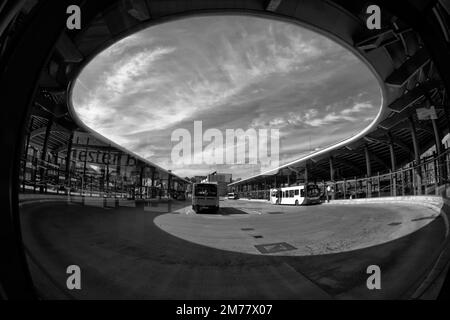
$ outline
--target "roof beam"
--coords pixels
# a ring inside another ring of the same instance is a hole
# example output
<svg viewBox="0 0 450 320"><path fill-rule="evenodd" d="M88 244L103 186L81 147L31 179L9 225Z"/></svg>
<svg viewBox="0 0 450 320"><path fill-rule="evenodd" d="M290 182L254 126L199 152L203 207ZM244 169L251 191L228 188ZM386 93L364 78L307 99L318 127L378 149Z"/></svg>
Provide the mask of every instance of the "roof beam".
<svg viewBox="0 0 450 320"><path fill-rule="evenodd" d="M423 123L415 122L415 127L416 129L424 131L432 135L434 134L432 127ZM399 129L410 129L410 125L407 122L403 121L403 122L395 126L397 127L394 128Z"/></svg>
<svg viewBox="0 0 450 320"><path fill-rule="evenodd" d="M65 117L54 117L54 123L60 125L60 126L65 128L70 131L70 130L74 130L79 127L73 122L69 120ZM54 114L47 109L43 108L42 107L41 105L37 105L34 109L31 115L31 116L35 116L46 119L48 120L51 116L55 116L55 114Z"/></svg>
<svg viewBox="0 0 450 320"><path fill-rule="evenodd" d="M368 151L369 157L372 161L373 160L384 167L389 169L391 167L388 164L374 153L370 151Z"/></svg>
<svg viewBox="0 0 450 320"><path fill-rule="evenodd" d="M287 167L287 168L292 171L298 174L299 172L300 174L300 171L295 169L296 168L294 168L290 166Z"/></svg>
<svg viewBox="0 0 450 320"><path fill-rule="evenodd" d="M149 19L150 19L150 17L149 8L148 8L145 0L130 0L127 4L127 11L131 16L140 21L145 21Z"/></svg>
<svg viewBox="0 0 450 320"><path fill-rule="evenodd" d="M275 12L278 8L282 1L283 0L269 0L266 6L266 10L268 11Z"/></svg>
<svg viewBox="0 0 450 320"><path fill-rule="evenodd" d="M46 133L46 127L40 127L40 128L33 130L30 134L30 139L32 139L38 136ZM51 129L50 132L61 132L66 133L71 132L65 128L60 126L56 124L53 124Z"/></svg>
<svg viewBox="0 0 450 320"><path fill-rule="evenodd" d="M410 155L413 157L414 157L414 152L408 144L401 139L397 137L392 136L391 139L392 143L398 146L405 151Z"/></svg>
<svg viewBox="0 0 450 320"><path fill-rule="evenodd" d="M388 137L386 140L382 138L377 138L369 136L366 136L365 139L372 142L380 143L385 145L389 145L391 140L393 143L401 148L411 155L414 156L414 154L413 150L409 147L407 143L400 139L400 138L392 136L390 141Z"/></svg>
<svg viewBox="0 0 450 320"><path fill-rule="evenodd" d="M91 151L109 151L113 153L123 153L123 152L107 145L101 146L103 145L93 145L79 144L73 143L72 146L72 150L76 149L80 150L79 149ZM66 149L65 145L60 148L61 149L55 150L59 152L67 150Z"/></svg>
<svg viewBox="0 0 450 320"><path fill-rule="evenodd" d="M131 15L123 14L118 10L111 10L107 12L103 15L103 18L109 31L112 36L116 36L120 34L125 30L130 28L136 23L132 20L137 21ZM126 9L125 7L121 9Z"/></svg>
<svg viewBox="0 0 450 320"><path fill-rule="evenodd" d="M354 42L356 47L362 50L368 51L383 47L399 40L398 36L394 32L392 29L386 29L382 30L373 36L373 32L366 32L355 37Z"/></svg>
<svg viewBox="0 0 450 320"><path fill-rule="evenodd" d="M56 48L57 52L61 55L65 62L72 63L77 63L81 62L84 58L76 46L65 32L63 32L60 37L57 43L56 44Z"/></svg>
<svg viewBox="0 0 450 320"><path fill-rule="evenodd" d="M382 121L378 124L378 127L388 131L395 127L400 123L406 120L409 116L413 115L416 111L416 109L412 107L408 107L410 108L405 108L404 110L389 117Z"/></svg>
<svg viewBox="0 0 450 320"><path fill-rule="evenodd" d="M403 86L410 78L414 76L414 74L427 64L431 60L428 54L424 48L421 48L411 57L404 62L400 67L395 70L389 75L385 81L389 85L399 87Z"/></svg>
<svg viewBox="0 0 450 320"><path fill-rule="evenodd" d="M373 160L378 163L387 168L390 168L390 166L383 160L374 153L369 150L367 150L368 153L371 160ZM351 153L363 155L364 157L364 159L366 155L364 150L349 150Z"/></svg>
<svg viewBox="0 0 450 320"><path fill-rule="evenodd" d="M335 150L330 151L330 156L337 156L342 155L351 154L353 153L353 149L348 146L345 146L345 147Z"/></svg>
<svg viewBox="0 0 450 320"><path fill-rule="evenodd" d="M421 99L425 97L425 93L429 92L434 89L441 87L442 83L441 81L434 80L428 81L417 86L408 92L397 99L388 106L393 111L399 113L401 112L413 104L417 102Z"/></svg>
<svg viewBox="0 0 450 320"><path fill-rule="evenodd" d="M361 173L362 171L362 169L353 162L349 160L336 157L332 159L336 162L340 163L352 169L357 172Z"/></svg>
<svg viewBox="0 0 450 320"><path fill-rule="evenodd" d="M313 166L309 168L310 171L314 171L316 170L322 173L326 176L329 176L330 174L330 172L328 170L324 169L321 167L317 165L318 166Z"/></svg>

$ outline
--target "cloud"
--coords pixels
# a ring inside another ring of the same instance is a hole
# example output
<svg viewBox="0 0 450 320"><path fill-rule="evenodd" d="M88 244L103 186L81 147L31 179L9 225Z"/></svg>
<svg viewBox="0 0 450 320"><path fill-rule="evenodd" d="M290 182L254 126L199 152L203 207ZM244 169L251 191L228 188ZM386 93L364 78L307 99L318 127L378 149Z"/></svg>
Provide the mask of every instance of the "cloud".
<svg viewBox="0 0 450 320"><path fill-rule="evenodd" d="M362 102L364 103L356 103L353 107L346 109L342 110L341 113L343 115L348 115L356 113L360 113L361 111L365 111L369 109L373 109L374 107L371 103L367 102Z"/></svg>
<svg viewBox="0 0 450 320"><path fill-rule="evenodd" d="M188 167L177 166L170 161L171 148L175 145L169 140L174 129L184 128L193 133L193 122L202 120L204 131L215 127L223 132L227 129L276 128L280 130L280 152L284 161L352 135L367 126L376 115L381 102L378 84L366 66L347 50L328 39L294 24L254 17L234 16L215 16L183 19L150 27L120 41L97 56L83 71L75 84L72 97L75 111L84 123L101 134L150 160L183 176L191 172L209 171L212 166ZM246 176L247 167L226 166L220 168L239 176Z"/></svg>
<svg viewBox="0 0 450 320"><path fill-rule="evenodd" d="M148 71L144 71L152 67L152 64L163 58L165 56L171 53L176 49L172 48L162 48L158 47L152 50L146 50L126 59L125 61L120 61L116 64L116 68L105 76L105 80L106 90L112 91L113 93L122 95L125 94L133 94L137 88L128 86L130 83L140 79Z"/></svg>

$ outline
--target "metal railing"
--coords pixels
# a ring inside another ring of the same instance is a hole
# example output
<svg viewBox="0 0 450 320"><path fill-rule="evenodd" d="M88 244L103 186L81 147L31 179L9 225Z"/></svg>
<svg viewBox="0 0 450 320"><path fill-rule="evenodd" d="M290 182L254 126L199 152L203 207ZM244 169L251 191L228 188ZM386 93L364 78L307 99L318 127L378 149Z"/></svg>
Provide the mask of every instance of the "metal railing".
<svg viewBox="0 0 450 320"><path fill-rule="evenodd" d="M325 199L328 193L330 199L349 199L379 197L406 196L419 195L440 195L446 190L446 186L450 184L450 148L438 155L434 153L428 156L422 157L419 163L413 161L403 166L399 169L393 172L382 173L369 177L355 177L334 181L320 181L315 183L321 188L322 197ZM269 199L270 188L267 187L260 190L240 191L237 192L240 198L259 199ZM332 190L329 192L326 191L329 185ZM296 184L292 184L288 186L293 186Z"/></svg>

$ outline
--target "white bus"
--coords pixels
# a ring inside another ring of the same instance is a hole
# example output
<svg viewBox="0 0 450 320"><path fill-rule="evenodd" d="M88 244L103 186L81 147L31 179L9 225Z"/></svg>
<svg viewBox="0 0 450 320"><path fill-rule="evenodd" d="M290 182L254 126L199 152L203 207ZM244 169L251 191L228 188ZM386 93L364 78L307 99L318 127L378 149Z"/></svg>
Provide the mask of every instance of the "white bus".
<svg viewBox="0 0 450 320"><path fill-rule="evenodd" d="M311 204L320 203L320 198L321 194L320 190L317 185L313 184L308 184L306 189L307 191L305 195L305 185L301 185L274 189L270 189L270 201L272 204L291 205L304 205Z"/></svg>
<svg viewBox="0 0 450 320"><path fill-rule="evenodd" d="M219 209L219 202L218 187L217 183L196 183L193 185L192 200L192 208L195 212L199 212L203 209L209 209L216 213Z"/></svg>

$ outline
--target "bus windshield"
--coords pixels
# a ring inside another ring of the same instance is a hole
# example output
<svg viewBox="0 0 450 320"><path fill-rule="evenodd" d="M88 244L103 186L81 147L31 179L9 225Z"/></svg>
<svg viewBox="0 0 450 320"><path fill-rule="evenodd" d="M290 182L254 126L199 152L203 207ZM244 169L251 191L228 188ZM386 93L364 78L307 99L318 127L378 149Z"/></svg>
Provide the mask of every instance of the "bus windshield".
<svg viewBox="0 0 450 320"><path fill-rule="evenodd" d="M317 185L308 185L307 187L308 197L316 197L320 196L320 190Z"/></svg>
<svg viewBox="0 0 450 320"><path fill-rule="evenodd" d="M217 196L217 185L211 184L197 184L195 188L195 195L198 196Z"/></svg>

